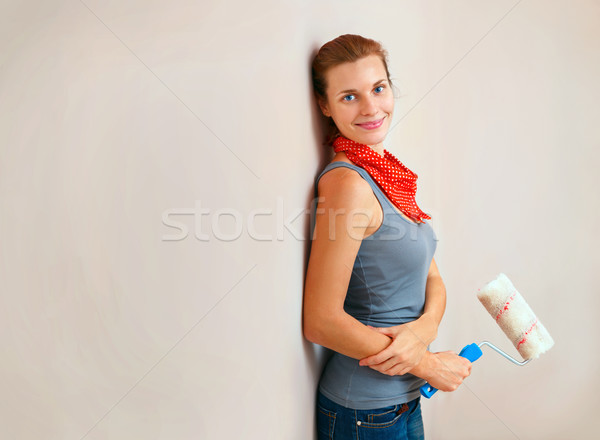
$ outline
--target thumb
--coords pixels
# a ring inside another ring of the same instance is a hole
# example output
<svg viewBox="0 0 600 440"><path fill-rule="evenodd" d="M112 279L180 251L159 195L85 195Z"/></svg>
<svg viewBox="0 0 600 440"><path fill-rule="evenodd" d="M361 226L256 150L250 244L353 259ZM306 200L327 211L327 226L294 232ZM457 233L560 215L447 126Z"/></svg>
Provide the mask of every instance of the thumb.
<svg viewBox="0 0 600 440"><path fill-rule="evenodd" d="M387 336L393 337L395 333L394 332L391 328L387 327L372 327L373 329L374 330Z"/></svg>

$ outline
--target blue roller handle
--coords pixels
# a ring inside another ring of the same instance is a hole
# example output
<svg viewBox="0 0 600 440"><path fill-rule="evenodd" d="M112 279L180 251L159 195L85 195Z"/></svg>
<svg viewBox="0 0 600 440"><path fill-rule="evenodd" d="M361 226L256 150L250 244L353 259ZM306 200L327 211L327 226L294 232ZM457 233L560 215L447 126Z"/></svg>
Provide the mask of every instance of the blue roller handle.
<svg viewBox="0 0 600 440"><path fill-rule="evenodd" d="M483 353L479 346L475 342L466 346L460 351L459 356L464 357L470 361L473 362L480 358ZM438 390L427 383L420 388L421 395L427 398L432 397Z"/></svg>

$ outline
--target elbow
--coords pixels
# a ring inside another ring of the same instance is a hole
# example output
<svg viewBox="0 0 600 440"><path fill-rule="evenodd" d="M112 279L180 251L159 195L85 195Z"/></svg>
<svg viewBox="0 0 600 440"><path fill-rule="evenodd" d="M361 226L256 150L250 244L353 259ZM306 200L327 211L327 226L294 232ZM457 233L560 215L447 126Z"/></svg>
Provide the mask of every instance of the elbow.
<svg viewBox="0 0 600 440"><path fill-rule="evenodd" d="M303 318L303 336L309 341L318 345L327 346L327 339L331 332L332 328L334 328L336 324L334 321L332 314L314 313L309 313L305 312Z"/></svg>
<svg viewBox="0 0 600 440"><path fill-rule="evenodd" d="M306 339L311 342L317 344L321 345L322 339L322 333L317 324L317 320L309 316L305 313L303 321L303 334Z"/></svg>
<svg viewBox="0 0 600 440"><path fill-rule="evenodd" d="M310 342L315 343L315 344L318 343L314 333L312 329L308 329L306 325L305 325L303 329L303 334L305 339Z"/></svg>

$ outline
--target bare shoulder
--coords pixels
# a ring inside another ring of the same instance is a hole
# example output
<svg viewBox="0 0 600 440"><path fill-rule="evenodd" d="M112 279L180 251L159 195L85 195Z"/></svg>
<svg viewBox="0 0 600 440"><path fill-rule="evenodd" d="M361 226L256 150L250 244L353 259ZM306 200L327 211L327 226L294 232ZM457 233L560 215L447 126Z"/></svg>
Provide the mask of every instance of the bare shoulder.
<svg viewBox="0 0 600 440"><path fill-rule="evenodd" d="M326 203L335 205L339 207L358 208L367 208L372 206L374 195L369 183L355 170L345 167L337 167L325 173L319 180L317 188L319 196L325 198Z"/></svg>

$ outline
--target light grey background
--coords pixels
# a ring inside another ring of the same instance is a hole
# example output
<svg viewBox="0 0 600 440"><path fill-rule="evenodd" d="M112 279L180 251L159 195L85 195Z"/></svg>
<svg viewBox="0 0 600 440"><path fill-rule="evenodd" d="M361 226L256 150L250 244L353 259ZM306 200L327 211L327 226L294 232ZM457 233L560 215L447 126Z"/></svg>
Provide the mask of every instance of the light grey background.
<svg viewBox="0 0 600 440"><path fill-rule="evenodd" d="M390 71L402 95L396 102L394 126L384 145L419 175L418 204L430 214L439 240L436 258L448 291L448 307L433 350L448 350L488 338L516 356L516 351L474 296L477 289L503 271L508 275L553 336L557 346L534 362L520 368L487 350L463 386L455 393L440 393L423 405L427 439L542 439L591 438L598 429L598 261L600 109L600 4L596 1L305 1L55 1L3 2L0 6L0 345L0 438L29 439L313 439L314 427L313 396L325 353L301 337L302 290L308 247L308 215L314 178L330 157L319 145L320 130L309 77L309 60L321 44L347 32L380 40L390 52Z"/></svg>

